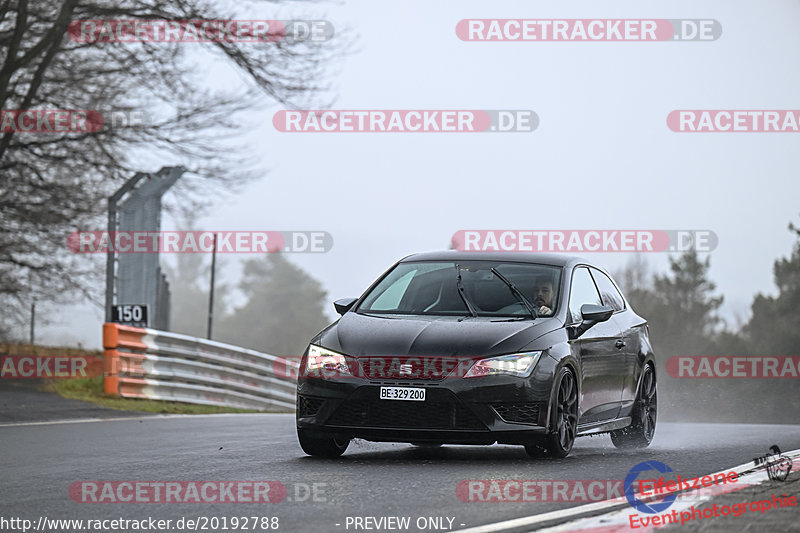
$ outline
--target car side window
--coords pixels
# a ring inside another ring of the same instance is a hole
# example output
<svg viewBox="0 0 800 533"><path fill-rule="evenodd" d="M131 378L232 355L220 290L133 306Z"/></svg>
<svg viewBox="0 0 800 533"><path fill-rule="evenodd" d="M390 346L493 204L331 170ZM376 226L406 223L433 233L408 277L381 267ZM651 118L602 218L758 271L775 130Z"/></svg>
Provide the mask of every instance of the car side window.
<svg viewBox="0 0 800 533"><path fill-rule="evenodd" d="M569 309L572 323L579 322L582 320L580 308L585 304L589 304L602 305L600 296L587 267L578 267L573 272L569 304Z"/></svg>
<svg viewBox="0 0 800 533"><path fill-rule="evenodd" d="M625 305L623 297L609 277L602 272L593 268L591 272L597 287L598 288L604 305L610 306L616 311L620 311L625 309Z"/></svg>

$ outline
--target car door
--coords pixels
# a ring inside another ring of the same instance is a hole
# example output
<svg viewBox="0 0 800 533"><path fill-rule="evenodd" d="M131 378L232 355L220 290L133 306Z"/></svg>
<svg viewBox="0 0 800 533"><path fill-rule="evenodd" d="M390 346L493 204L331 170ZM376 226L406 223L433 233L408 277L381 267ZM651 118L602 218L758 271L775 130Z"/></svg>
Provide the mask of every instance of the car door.
<svg viewBox="0 0 800 533"><path fill-rule="evenodd" d="M623 408L632 404L636 394L641 365L639 357L642 341L641 337L645 327L643 320L630 309L626 309L614 315L614 317L619 325L624 339L625 345L622 351L624 352L623 386L621 396L621 405Z"/></svg>
<svg viewBox="0 0 800 533"><path fill-rule="evenodd" d="M619 412L623 378L621 361L624 365L624 356L619 356L620 349L615 345L621 340L621 331L613 315L609 320L595 324L576 339L570 341L572 353L580 363L581 382L580 425L616 418ZM602 300L588 268L580 265L573 270L570 292L568 318L569 323L576 325L581 322L580 307L585 304L602 305Z"/></svg>
<svg viewBox="0 0 800 533"><path fill-rule="evenodd" d="M637 375L636 369L639 347L637 326L643 322L640 317L636 316L632 311L626 308L625 300L616 285L607 274L595 268L591 268L591 273L600 294L603 304L614 309L614 313L612 317L620 330L621 342L616 342L617 355L614 365L623 379L620 400L621 407L631 402L635 394Z"/></svg>

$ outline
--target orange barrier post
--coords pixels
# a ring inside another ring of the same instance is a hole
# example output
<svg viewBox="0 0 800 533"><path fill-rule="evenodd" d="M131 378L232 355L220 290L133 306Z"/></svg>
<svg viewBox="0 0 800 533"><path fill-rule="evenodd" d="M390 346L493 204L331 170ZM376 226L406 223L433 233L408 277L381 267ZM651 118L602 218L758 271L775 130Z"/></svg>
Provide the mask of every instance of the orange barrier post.
<svg viewBox="0 0 800 533"><path fill-rule="evenodd" d="M120 395L120 382L121 358L128 356L135 358L136 354L127 352L127 350L138 351L145 351L148 346L141 341L146 333L145 329L126 326L114 323L104 323L103 328L103 345L105 349L104 368L104 390L105 394ZM118 348L127 349L121 353Z"/></svg>

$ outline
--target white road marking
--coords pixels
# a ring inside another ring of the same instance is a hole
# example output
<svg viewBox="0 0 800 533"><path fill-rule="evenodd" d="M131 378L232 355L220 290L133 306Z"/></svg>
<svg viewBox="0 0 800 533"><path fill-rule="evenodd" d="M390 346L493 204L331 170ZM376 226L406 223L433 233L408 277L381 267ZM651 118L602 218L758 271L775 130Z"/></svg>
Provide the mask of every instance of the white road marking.
<svg viewBox="0 0 800 533"><path fill-rule="evenodd" d="M627 505L627 500L624 498L615 498L615 499L592 503L562 510L554 511L542 514L518 518L495 523L458 530L459 533L491 533L516 528L535 525L541 523L555 520L568 518L595 511L616 507L622 505Z"/></svg>
<svg viewBox="0 0 800 533"><path fill-rule="evenodd" d="M106 418L91 418L60 420L7 423L0 423L0 427L38 426L43 425L74 424L83 423L123 421L148 420L160 420L180 418L234 417L243 416L290 416L294 417L294 413L221 413L217 414L177 414L134 416Z"/></svg>

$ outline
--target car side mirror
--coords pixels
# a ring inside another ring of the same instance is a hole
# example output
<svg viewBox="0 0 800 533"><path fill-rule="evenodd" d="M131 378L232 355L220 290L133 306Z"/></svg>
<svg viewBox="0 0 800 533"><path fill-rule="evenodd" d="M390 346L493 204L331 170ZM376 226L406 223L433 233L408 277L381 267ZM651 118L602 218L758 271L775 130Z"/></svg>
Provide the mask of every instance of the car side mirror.
<svg viewBox="0 0 800 533"><path fill-rule="evenodd" d="M597 323L609 320L614 311L612 307L601 305L585 304L580 307L582 318L584 322L592 322Z"/></svg>
<svg viewBox="0 0 800 533"><path fill-rule="evenodd" d="M349 311L357 301L357 298L345 298L334 301L334 306L337 312L341 315L343 315Z"/></svg>
<svg viewBox="0 0 800 533"><path fill-rule="evenodd" d="M581 311L582 323L568 327L568 333L571 340L576 339L597 323L603 322L609 320L614 311L612 307L592 304L583 304L580 309Z"/></svg>

